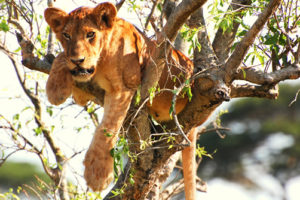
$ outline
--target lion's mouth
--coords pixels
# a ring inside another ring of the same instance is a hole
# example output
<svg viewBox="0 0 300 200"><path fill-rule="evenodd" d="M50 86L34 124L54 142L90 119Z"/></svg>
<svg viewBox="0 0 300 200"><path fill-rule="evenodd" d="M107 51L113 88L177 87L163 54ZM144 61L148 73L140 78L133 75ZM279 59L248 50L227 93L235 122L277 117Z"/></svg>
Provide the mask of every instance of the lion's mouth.
<svg viewBox="0 0 300 200"><path fill-rule="evenodd" d="M88 69L83 68L79 66L76 66L74 69L70 70L70 73L74 76L83 76L90 75L94 73L95 69L96 68L92 67Z"/></svg>

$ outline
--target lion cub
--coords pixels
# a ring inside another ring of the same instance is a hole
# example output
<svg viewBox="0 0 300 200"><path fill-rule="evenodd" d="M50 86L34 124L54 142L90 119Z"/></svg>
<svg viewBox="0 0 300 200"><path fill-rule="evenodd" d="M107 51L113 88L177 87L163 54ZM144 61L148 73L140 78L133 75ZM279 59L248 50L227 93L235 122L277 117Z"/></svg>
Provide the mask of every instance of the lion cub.
<svg viewBox="0 0 300 200"><path fill-rule="evenodd" d="M117 13L115 6L110 3L102 3L94 8L81 7L68 14L62 10L55 8L50 8L46 9L44 14L47 22L55 33L62 46L64 51L57 56L52 65L46 87L46 91L49 101L53 104L58 105L63 103L71 94L78 105L85 105L89 100L93 100L94 96L83 91L75 86L75 82L90 82L99 86L105 90L104 105L104 114L102 122L96 129L93 139L87 152L84 161L85 169L84 176L87 182L87 185L95 191L99 191L105 189L113 179L113 159L111 156L110 151L114 146L117 140L117 136L125 117L132 99L138 87L141 83L141 78L142 68L146 66L155 50L155 43L142 35L136 29L133 25L115 16ZM175 50L171 50L170 55L170 61L171 65L164 68L159 84L161 88L173 88L175 83L169 76L171 70L171 74L184 74L184 79L189 78L193 70L193 65L191 61L181 53ZM159 121L169 120L169 109L171 105L173 93L166 92L156 96L153 100L152 105L148 105L150 114ZM179 113L185 106L188 100L186 96L177 99L176 109Z"/></svg>

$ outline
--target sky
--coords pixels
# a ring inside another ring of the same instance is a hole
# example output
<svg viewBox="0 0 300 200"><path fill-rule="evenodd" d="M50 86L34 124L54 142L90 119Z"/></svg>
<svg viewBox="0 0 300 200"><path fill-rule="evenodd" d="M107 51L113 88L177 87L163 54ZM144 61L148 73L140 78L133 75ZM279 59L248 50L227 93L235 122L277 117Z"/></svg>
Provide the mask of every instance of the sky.
<svg viewBox="0 0 300 200"><path fill-rule="evenodd" d="M46 118L47 121L51 121L52 124L59 124L62 119L65 125L57 128L55 138L64 148L64 152L70 156L75 148L78 151L84 150L88 147L91 140L94 127L90 122L86 122L86 115L82 114L78 115L83 109L78 106L73 106L64 110L63 113L58 112L59 108L54 108L58 114L50 118ZM218 178L208 181L208 193L198 193L198 198L204 200L217 200L221 199L242 200L278 200L282 199L280 194L282 190L281 186L268 175L260 173L252 176L257 176L264 187L263 191L258 188L253 190L249 190L235 183ZM18 83L16 75L10 61L4 53L0 52L0 56L1 66L5 73L0 73L0 114L10 119L14 116L13 115L21 110L25 107L31 105ZM292 179L287 183L287 192L288 200L299 200L300 194L299 190L300 186L300 176ZM77 3L73 1L57 0L53 5L62 9L68 12L79 6L87 5L86 1L76 1ZM18 161L32 162L40 166L41 165L39 160L31 154L25 152L21 152L12 157L11 160ZM84 157L85 151L77 156L68 165L69 168L82 173L83 169L82 161ZM118 16L138 25L138 23L134 14L129 14L126 8L122 8ZM74 134L74 122L77 127L88 125L90 127L86 129L81 133ZM2 130L0 130L0 134L1 142L10 143L10 139L4 136L6 133ZM41 88L45 86L46 75L42 75L39 82ZM30 118L30 111L26 111L22 113L23 119ZM103 111L101 108L98 112L100 117ZM79 180L80 184L84 184L84 180ZM70 172L69 176L75 181ZM12 46L16 43L12 41ZM45 105L50 105L47 101ZM256 167L254 171L259 171ZM31 130L28 129L28 135Z"/></svg>

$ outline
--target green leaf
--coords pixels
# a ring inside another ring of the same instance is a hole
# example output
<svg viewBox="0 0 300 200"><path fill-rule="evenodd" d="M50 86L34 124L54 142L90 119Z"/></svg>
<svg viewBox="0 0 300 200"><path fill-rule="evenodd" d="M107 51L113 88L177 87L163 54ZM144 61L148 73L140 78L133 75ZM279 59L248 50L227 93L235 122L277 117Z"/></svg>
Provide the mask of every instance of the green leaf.
<svg viewBox="0 0 300 200"><path fill-rule="evenodd" d="M171 106L169 110L169 114L171 119L173 119L172 113L174 112L175 104L176 103L172 101Z"/></svg>
<svg viewBox="0 0 300 200"><path fill-rule="evenodd" d="M89 107L88 107L87 111L89 114L94 112L94 108L95 107L91 106Z"/></svg>
<svg viewBox="0 0 300 200"><path fill-rule="evenodd" d="M275 35L270 37L271 36L266 36L267 40L263 43L266 45L275 45L277 43L278 39L278 35L276 33Z"/></svg>
<svg viewBox="0 0 300 200"><path fill-rule="evenodd" d="M141 92L140 94L141 90L141 86L140 84L137 90L137 92L135 98L135 105L139 105L139 104L141 100Z"/></svg>
<svg viewBox="0 0 300 200"><path fill-rule="evenodd" d="M18 121L20 116L19 114L15 114L13 117L13 120Z"/></svg>
<svg viewBox="0 0 300 200"><path fill-rule="evenodd" d="M247 35L245 34L249 31L246 30L244 30L240 32L236 35L240 37L241 37L245 35Z"/></svg>
<svg viewBox="0 0 300 200"><path fill-rule="evenodd" d="M153 101L153 100L155 96L156 87L154 87L156 86L152 87L148 90L149 94L149 102L151 106Z"/></svg>
<svg viewBox="0 0 300 200"><path fill-rule="evenodd" d="M285 46L287 42L286 41L287 39L285 35L283 34L281 34L279 38L279 40L278 40L280 45Z"/></svg>
<svg viewBox="0 0 300 200"><path fill-rule="evenodd" d="M129 178L129 182L132 186L135 182L133 178L133 176L130 176Z"/></svg>
<svg viewBox="0 0 300 200"><path fill-rule="evenodd" d="M41 134L42 133L42 129L39 127L38 127L34 129L35 135L37 136Z"/></svg>
<svg viewBox="0 0 300 200"><path fill-rule="evenodd" d="M110 151L110 154L113 158L115 154L115 149L113 147Z"/></svg>
<svg viewBox="0 0 300 200"><path fill-rule="evenodd" d="M243 74L243 78L246 79L246 73L243 67L242 66L241 70Z"/></svg>
<svg viewBox="0 0 300 200"><path fill-rule="evenodd" d="M6 21L7 20L2 20L0 24L0 31L8 32L9 31L9 27Z"/></svg>
<svg viewBox="0 0 300 200"><path fill-rule="evenodd" d="M50 116L54 115L53 114L52 106L47 106L46 110L49 115Z"/></svg>
<svg viewBox="0 0 300 200"><path fill-rule="evenodd" d="M157 5L158 10L161 12L162 12L162 5L163 4L159 3Z"/></svg>
<svg viewBox="0 0 300 200"><path fill-rule="evenodd" d="M197 146L196 153L199 158L202 158L204 156L208 157L212 159L213 159L213 156L212 155L216 153L216 149L212 154L210 154L206 151L204 147L200 147L199 144Z"/></svg>
<svg viewBox="0 0 300 200"><path fill-rule="evenodd" d="M262 66L263 64L264 66L264 56L259 55L258 53L257 55L256 55L259 60Z"/></svg>
<svg viewBox="0 0 300 200"><path fill-rule="evenodd" d="M191 101L193 95L191 89L191 87L188 87L188 93L187 91L189 101Z"/></svg>
<svg viewBox="0 0 300 200"><path fill-rule="evenodd" d="M227 30L228 26L227 20L224 19L220 22L219 27L223 29L223 33Z"/></svg>

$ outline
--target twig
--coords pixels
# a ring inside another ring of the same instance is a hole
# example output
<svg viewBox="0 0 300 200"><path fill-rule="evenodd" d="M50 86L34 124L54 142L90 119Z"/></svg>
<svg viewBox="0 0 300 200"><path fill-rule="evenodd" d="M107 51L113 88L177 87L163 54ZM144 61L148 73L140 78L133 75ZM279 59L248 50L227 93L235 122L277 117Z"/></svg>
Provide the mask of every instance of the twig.
<svg viewBox="0 0 300 200"><path fill-rule="evenodd" d="M153 0L153 2L154 2L149 15L148 15L144 28L145 26L146 31L147 29L147 28L151 18L152 18L154 12L157 5L161 0Z"/></svg>
<svg viewBox="0 0 300 200"><path fill-rule="evenodd" d="M299 89L296 94L294 98L289 105L290 108L297 100L298 96L300 92L300 89Z"/></svg>
<svg viewBox="0 0 300 200"><path fill-rule="evenodd" d="M23 186L29 189L29 191L30 189L32 193L33 192L38 198L38 199L42 200L43 199L39 193L32 187L26 184L23 184Z"/></svg>

